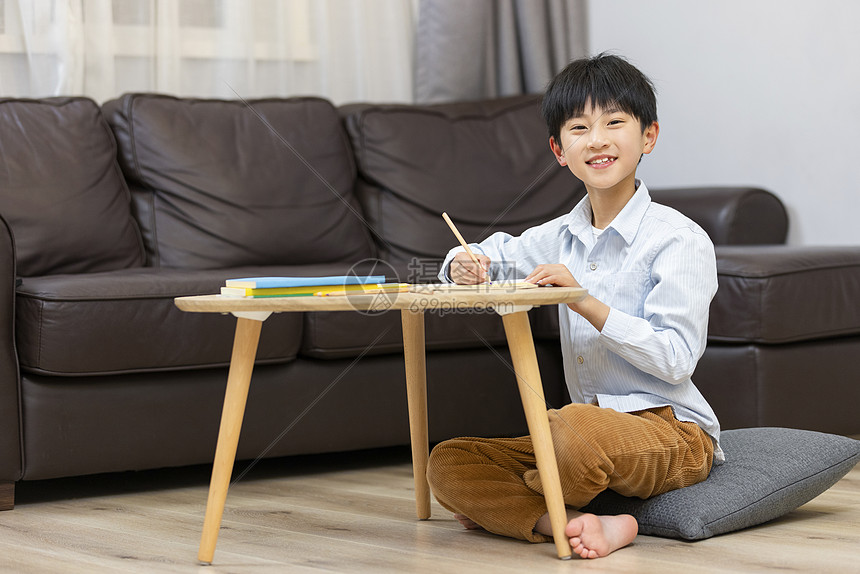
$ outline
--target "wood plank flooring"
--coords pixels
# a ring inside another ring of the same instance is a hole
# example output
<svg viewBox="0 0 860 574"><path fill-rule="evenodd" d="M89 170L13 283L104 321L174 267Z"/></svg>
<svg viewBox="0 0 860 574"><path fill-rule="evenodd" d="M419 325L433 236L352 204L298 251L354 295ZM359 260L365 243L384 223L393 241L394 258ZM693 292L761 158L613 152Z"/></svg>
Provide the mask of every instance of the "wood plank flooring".
<svg viewBox="0 0 860 574"><path fill-rule="evenodd" d="M662 574L779 572L860 573L860 465L824 494L781 519L748 530L693 543L639 535L634 544L603 559L562 561L555 558L553 544L534 545L463 529L434 500L431 521L416 521L409 450L399 448L365 452L278 459L261 462L230 488L213 566L201 566L196 559L208 486L210 466L21 483L16 486L16 509L0 513L0 572L28 573L61 572L68 574L106 572L159 573L406 572L437 574L452 572L658 572ZM236 463L238 475L248 464Z"/></svg>

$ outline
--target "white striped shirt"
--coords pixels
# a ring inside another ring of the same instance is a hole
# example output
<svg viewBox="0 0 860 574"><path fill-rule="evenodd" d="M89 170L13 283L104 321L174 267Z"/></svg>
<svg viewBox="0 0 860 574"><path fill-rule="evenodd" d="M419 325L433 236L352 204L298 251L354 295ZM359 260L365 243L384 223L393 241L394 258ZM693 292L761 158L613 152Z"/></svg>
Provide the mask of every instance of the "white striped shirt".
<svg viewBox="0 0 860 574"><path fill-rule="evenodd" d="M593 234L591 205L587 195L570 213L525 231L519 238L499 231L480 243L472 245L473 250L489 257L496 280L500 269L506 279L523 279L540 263L563 263L590 294L612 308L601 332L565 305L559 305L560 331L566 381L572 402L592 403L621 412L630 412L670 405L679 421L693 421L714 439L715 463L725 460L719 445L720 426L712 409L690 379L706 345L709 306L718 286L714 248L708 236L697 224L675 210L652 202L646 186L639 181L636 193L606 229L598 235ZM455 253L464 250L460 247L451 250L443 265L442 279Z"/></svg>

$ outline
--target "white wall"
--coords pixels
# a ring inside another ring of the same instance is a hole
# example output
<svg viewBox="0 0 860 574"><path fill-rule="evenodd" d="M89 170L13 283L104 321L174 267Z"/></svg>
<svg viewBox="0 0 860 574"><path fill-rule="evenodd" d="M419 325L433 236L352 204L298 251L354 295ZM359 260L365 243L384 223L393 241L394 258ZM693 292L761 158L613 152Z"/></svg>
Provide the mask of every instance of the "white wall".
<svg viewBox="0 0 860 574"><path fill-rule="evenodd" d="M860 244L860 32L860 3L836 0L724 0L712 3L676 0L632 0L588 1L590 52L609 50L627 57L653 80L658 90L658 113L662 129L656 150L642 161L639 174L650 187L701 185L758 185L777 194L789 208L789 244Z"/></svg>

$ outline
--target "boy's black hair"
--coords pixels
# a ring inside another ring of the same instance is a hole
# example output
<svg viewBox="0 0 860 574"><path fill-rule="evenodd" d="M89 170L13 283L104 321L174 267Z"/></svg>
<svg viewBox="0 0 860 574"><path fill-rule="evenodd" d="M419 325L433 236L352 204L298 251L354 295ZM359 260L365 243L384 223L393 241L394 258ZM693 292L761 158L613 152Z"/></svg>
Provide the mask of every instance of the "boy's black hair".
<svg viewBox="0 0 860 574"><path fill-rule="evenodd" d="M551 136L560 144L561 129L568 120L583 113L587 104L604 110L616 108L631 115L639 120L643 133L657 118L655 89L651 81L639 70L622 57L606 53L602 53L592 57L574 60L553 78L548 85L541 104L541 110Z"/></svg>

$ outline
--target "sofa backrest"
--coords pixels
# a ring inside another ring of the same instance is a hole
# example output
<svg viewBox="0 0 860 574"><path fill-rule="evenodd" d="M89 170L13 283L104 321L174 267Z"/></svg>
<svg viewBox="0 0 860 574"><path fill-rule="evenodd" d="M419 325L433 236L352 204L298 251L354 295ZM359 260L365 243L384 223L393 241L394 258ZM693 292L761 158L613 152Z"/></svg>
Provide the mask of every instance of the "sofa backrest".
<svg viewBox="0 0 860 574"><path fill-rule="evenodd" d="M104 104L103 108L118 140L120 166L140 199L137 206L150 264L163 267L205 269L247 265L276 265L355 261L375 253L354 195L355 165L336 108L321 98L298 98L237 101L183 99L157 94L128 94Z"/></svg>
<svg viewBox="0 0 860 574"><path fill-rule="evenodd" d="M0 212L11 228L15 241L18 276L30 276L115 270L144 265L144 254L139 231L131 214L129 191L117 165L115 141L98 105L88 98L70 97L35 100L19 99L0 100Z"/></svg>
<svg viewBox="0 0 860 574"><path fill-rule="evenodd" d="M357 105L341 107L352 143L360 175L359 196L383 257L394 264L407 264L414 258L421 260L442 258L457 242L440 215L447 211L467 241L479 241L499 230L516 235L528 228L568 212L585 193L584 186L566 169L558 165L549 148L546 126L539 113L539 99L533 95L492 100L438 105Z"/></svg>

